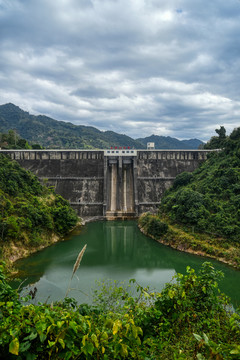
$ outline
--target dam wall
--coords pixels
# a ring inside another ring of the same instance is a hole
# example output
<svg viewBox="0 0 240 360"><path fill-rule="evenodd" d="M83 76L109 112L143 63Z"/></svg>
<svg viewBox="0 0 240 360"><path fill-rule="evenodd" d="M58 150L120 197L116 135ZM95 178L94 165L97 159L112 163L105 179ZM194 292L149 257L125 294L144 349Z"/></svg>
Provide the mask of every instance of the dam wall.
<svg viewBox="0 0 240 360"><path fill-rule="evenodd" d="M55 191L68 200L80 217L104 217L110 219L135 217L146 211L156 212L161 201L162 195L171 185L177 175L184 171L192 172L199 166L201 162L205 161L210 150L109 150L0 150L1 154L8 154L12 159L17 161L21 166L35 174L43 184L53 187Z"/></svg>
<svg viewBox="0 0 240 360"><path fill-rule="evenodd" d="M163 194L172 184L177 175L185 171L190 172L194 171L207 157L208 151L204 150L152 150L154 151L146 150L140 150L137 155L137 186L138 202L137 211L138 215L147 211L156 212L161 200Z"/></svg>

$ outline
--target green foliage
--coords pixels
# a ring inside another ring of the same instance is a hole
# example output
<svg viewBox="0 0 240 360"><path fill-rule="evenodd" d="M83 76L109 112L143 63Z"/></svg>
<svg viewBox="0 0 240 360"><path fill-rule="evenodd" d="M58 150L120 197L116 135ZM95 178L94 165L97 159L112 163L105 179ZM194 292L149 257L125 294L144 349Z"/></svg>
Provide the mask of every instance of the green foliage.
<svg viewBox="0 0 240 360"><path fill-rule="evenodd" d="M64 235L72 229L76 224L78 217L67 201L60 196L53 193L52 191L41 185L36 176L20 167L16 162L10 160L8 157L1 155L0 158L0 245L6 244L12 240L16 241L19 240L34 246L43 242L42 237L47 238L52 234L56 233L60 235Z"/></svg>
<svg viewBox="0 0 240 360"><path fill-rule="evenodd" d="M5 268L5 264L3 261L0 265L0 304L3 302L14 301L15 305L18 306L19 306L18 296L17 291L12 289L10 285L7 283L6 278L4 272ZM0 309L0 320L2 314Z"/></svg>
<svg viewBox="0 0 240 360"><path fill-rule="evenodd" d="M24 305L24 299L20 303L17 295L7 284L3 274L0 268L0 280L5 292L0 298L0 349L2 357L8 359L106 359L170 359L238 359L240 343L240 317L238 312L230 313L225 308L229 302L219 291L217 282L223 275L215 270L210 263L205 263L198 274L188 267L186 275L180 274L176 275L173 283L168 283L161 293L149 293L148 289L137 287L137 295L131 295L123 284L109 283L104 283L95 295L96 305L77 305L74 299L67 298L63 301L52 304Z"/></svg>
<svg viewBox="0 0 240 360"><path fill-rule="evenodd" d="M149 213L144 213L139 219L139 223L140 227L144 229L145 232L149 235L155 237L153 238L158 238L167 233L168 229L168 225L162 221L156 216L152 215Z"/></svg>
<svg viewBox="0 0 240 360"><path fill-rule="evenodd" d="M68 231L76 225L77 217L75 212L71 207L70 209L68 201L63 198L59 195L56 194L54 204L55 206L51 208L51 213L53 218L55 231L59 234L67 234Z"/></svg>
<svg viewBox="0 0 240 360"><path fill-rule="evenodd" d="M176 192L174 196L170 195L166 204L166 198L163 199L162 203L162 207L166 206L166 210L171 210L172 218L187 224L199 224L199 229L202 225L201 220L208 217L209 215L207 200L204 195L200 193L189 188L185 188L183 187Z"/></svg>
<svg viewBox="0 0 240 360"><path fill-rule="evenodd" d="M220 129L215 129L215 130L218 135L219 136L213 136L208 143L204 145L204 148L207 149L222 149L224 146L225 148L227 136L226 135L226 128L225 130L224 126L220 126Z"/></svg>
<svg viewBox="0 0 240 360"><path fill-rule="evenodd" d="M19 136L16 132L16 130L11 130L11 129L6 133L0 133L0 148L5 149L41 149L41 147L39 144L29 145L27 140L24 139Z"/></svg>
<svg viewBox="0 0 240 360"><path fill-rule="evenodd" d="M193 177L192 173L184 172L180 173L182 174L177 175L176 179L174 181L173 187L176 188L180 187L178 186L183 186L188 185L191 181Z"/></svg>
<svg viewBox="0 0 240 360"><path fill-rule="evenodd" d="M225 133L225 129L222 127L217 131L219 135L219 140L224 148L223 150L212 154L201 166L191 174L183 173L177 176L172 188L167 191L163 196L160 208L161 213L167 214L170 218L179 223L192 225L198 230L225 237L231 242L239 243L240 227L240 164L240 128L236 129L227 137Z"/></svg>

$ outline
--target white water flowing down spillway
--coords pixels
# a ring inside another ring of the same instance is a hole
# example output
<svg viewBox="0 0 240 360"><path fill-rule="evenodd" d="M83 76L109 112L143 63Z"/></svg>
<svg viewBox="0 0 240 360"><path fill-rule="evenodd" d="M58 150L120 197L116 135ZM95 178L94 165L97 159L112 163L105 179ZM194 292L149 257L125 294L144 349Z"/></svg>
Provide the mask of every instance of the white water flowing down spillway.
<svg viewBox="0 0 240 360"><path fill-rule="evenodd" d="M134 205L135 201L134 194L134 182L133 163L133 159L129 158L119 159L113 159L109 159L107 170L108 177L107 188L107 203L106 216L108 219L125 218L130 218L135 216L135 212Z"/></svg>
<svg viewBox="0 0 240 360"><path fill-rule="evenodd" d="M112 164L111 167L111 202L110 211L112 212L116 212L117 208L117 164Z"/></svg>
<svg viewBox="0 0 240 360"><path fill-rule="evenodd" d="M126 212L127 212L127 170L125 166L124 165L123 172L123 211Z"/></svg>

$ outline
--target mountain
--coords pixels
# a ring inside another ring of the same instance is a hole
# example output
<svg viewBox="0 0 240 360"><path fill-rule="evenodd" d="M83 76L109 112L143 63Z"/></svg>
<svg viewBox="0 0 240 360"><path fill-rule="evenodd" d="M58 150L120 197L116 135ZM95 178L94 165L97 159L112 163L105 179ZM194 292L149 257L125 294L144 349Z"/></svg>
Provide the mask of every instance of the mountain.
<svg viewBox="0 0 240 360"><path fill-rule="evenodd" d="M204 144L201 140L194 138L196 139L182 140L181 143L187 145L185 146L189 146L187 147L191 149L199 148L199 146Z"/></svg>
<svg viewBox="0 0 240 360"><path fill-rule="evenodd" d="M133 148L137 148L142 149L146 148L147 142L155 142L156 149L197 149L202 142L196 139L186 140L181 141L175 138L153 135L149 137L135 140L128 136L111 131L101 131L94 127L81 125L74 125L69 122L59 121L43 115L36 116L32 115L13 104L9 103L0 106L0 132L6 132L11 129L15 130L21 137L32 143L37 143L46 148L73 148L71 149L81 148L86 149L97 148L101 149L113 146L129 146Z"/></svg>
<svg viewBox="0 0 240 360"><path fill-rule="evenodd" d="M163 136L151 135L151 136L144 138L138 138L137 140L146 146L148 142L154 142L155 144L155 148L158 149L197 149L201 143L202 144L204 143L203 142L197 139L183 140L182 141L168 136L167 137Z"/></svg>
<svg viewBox="0 0 240 360"><path fill-rule="evenodd" d="M103 132L93 127L80 125L78 126L72 124L68 122L58 121L46 116L41 115L37 116L32 115L11 103L0 106L0 132L6 132L10 129L14 129L20 136L30 142L36 142L47 148L108 148L113 145L116 146L127 146L139 148L143 148L144 145L125 135L121 135L110 131Z"/></svg>

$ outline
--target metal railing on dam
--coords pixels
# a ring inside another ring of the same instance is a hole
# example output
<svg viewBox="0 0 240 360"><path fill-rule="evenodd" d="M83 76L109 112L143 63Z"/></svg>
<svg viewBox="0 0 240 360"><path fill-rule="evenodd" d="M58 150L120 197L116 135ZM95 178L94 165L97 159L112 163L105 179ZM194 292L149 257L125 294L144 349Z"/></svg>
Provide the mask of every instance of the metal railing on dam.
<svg viewBox="0 0 240 360"><path fill-rule="evenodd" d="M85 217L103 216L109 219L135 217L146 211L157 211L164 191L170 187L177 175L184 171L191 172L195 170L201 162L207 160L207 155L211 150L151 150L119 149L91 150L45 149L43 150L0 150L0 154L7 154L26 169L32 171L45 185L54 187L55 191L67 199L80 216Z"/></svg>

